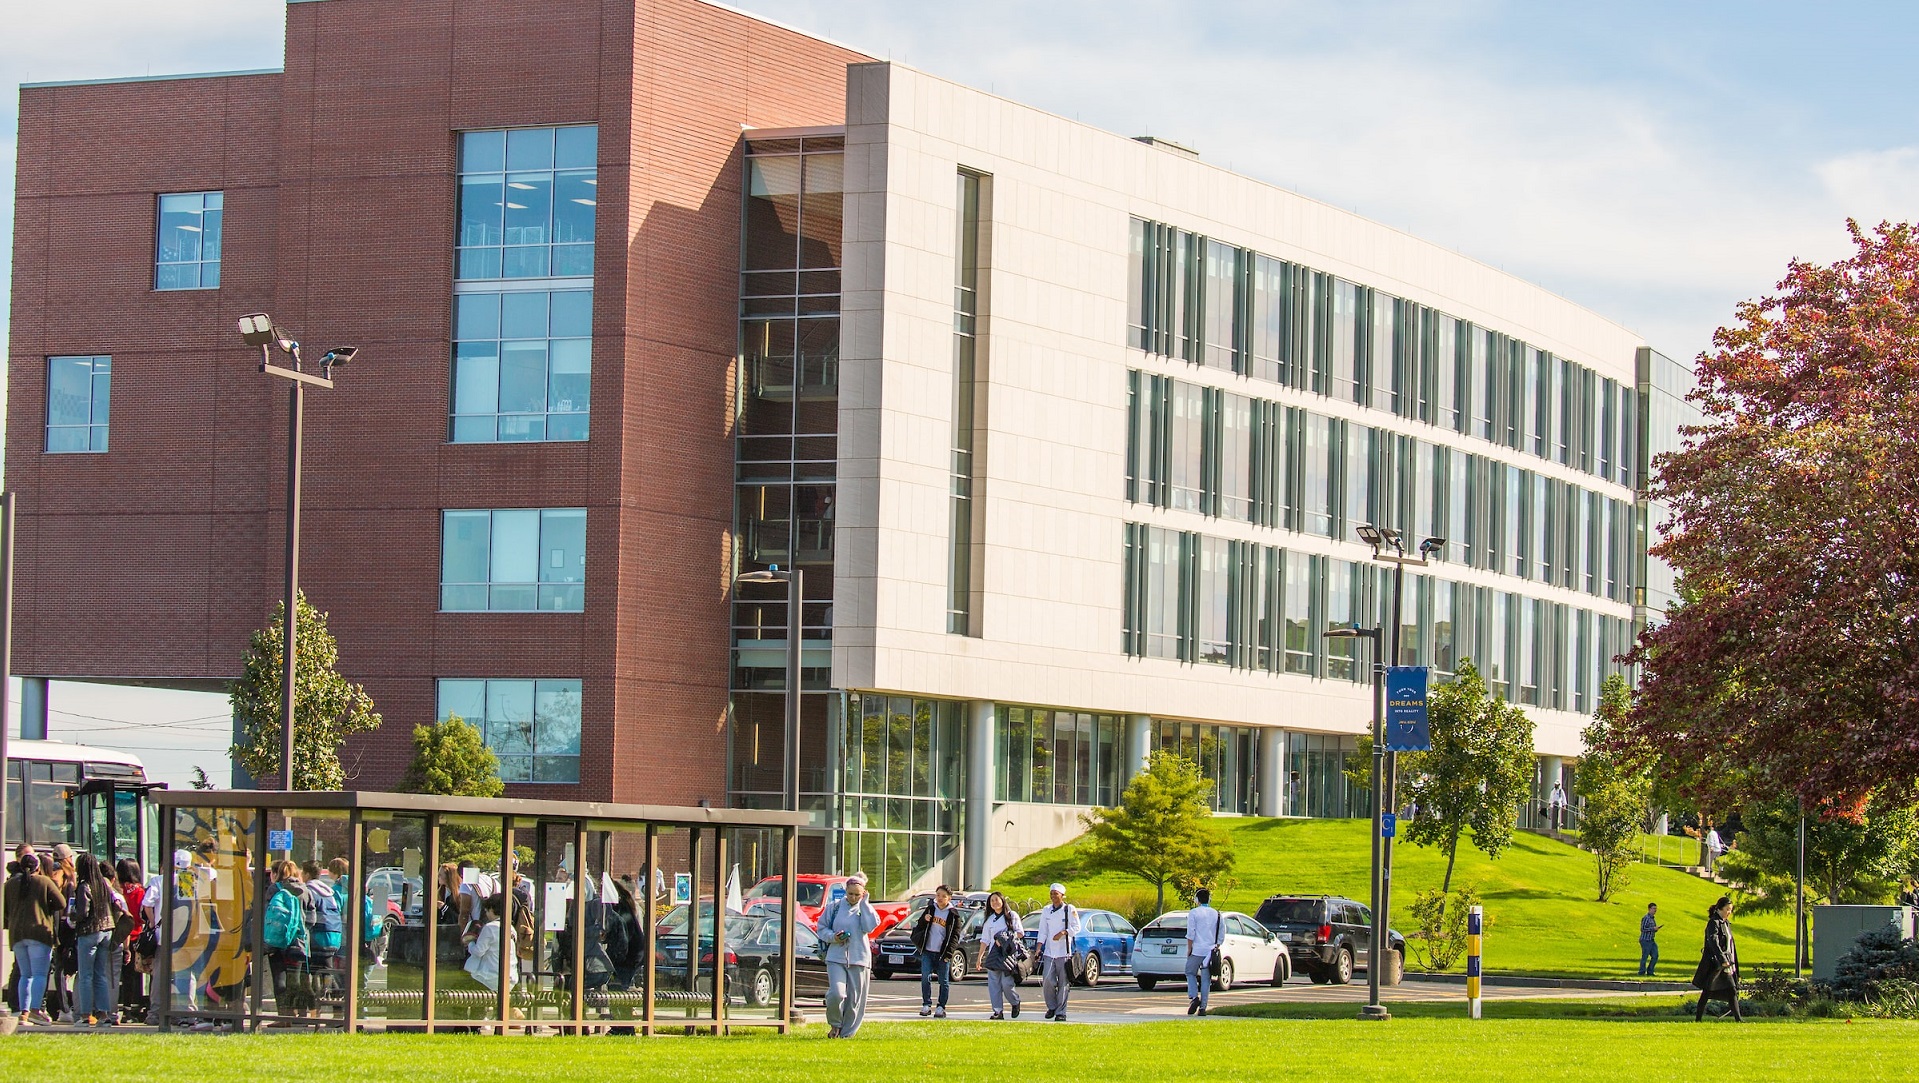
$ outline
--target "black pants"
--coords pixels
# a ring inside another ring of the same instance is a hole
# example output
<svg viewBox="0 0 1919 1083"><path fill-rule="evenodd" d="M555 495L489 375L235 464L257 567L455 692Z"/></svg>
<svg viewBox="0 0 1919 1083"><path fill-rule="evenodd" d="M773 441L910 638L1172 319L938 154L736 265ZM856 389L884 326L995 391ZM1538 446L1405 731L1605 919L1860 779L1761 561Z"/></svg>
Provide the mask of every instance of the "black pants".
<svg viewBox="0 0 1919 1083"><path fill-rule="evenodd" d="M1730 1007L1730 1013L1736 1021L1744 1021L1740 1006L1736 981L1726 971L1722 970L1715 974L1713 978L1706 983L1706 989L1701 992L1696 1009L1695 1021L1703 1021L1706 1005L1711 999L1725 999Z"/></svg>

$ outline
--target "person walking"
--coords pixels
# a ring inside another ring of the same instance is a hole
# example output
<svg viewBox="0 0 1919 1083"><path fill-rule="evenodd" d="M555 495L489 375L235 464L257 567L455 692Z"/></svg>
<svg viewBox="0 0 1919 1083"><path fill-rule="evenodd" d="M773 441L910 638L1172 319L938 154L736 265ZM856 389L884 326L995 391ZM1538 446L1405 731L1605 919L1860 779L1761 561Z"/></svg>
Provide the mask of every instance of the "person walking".
<svg viewBox="0 0 1919 1083"><path fill-rule="evenodd" d="M344 938L345 925L343 904L318 862L308 860L302 868L304 887L304 918L308 933L308 968L313 980L313 990L316 996L326 996L339 990L336 971L344 966L340 956Z"/></svg>
<svg viewBox="0 0 1919 1083"><path fill-rule="evenodd" d="M112 1026L114 999L110 983L111 941L117 917L125 907L104 874L100 862L90 853L81 853L76 858L75 889L68 905L67 918L76 936L76 970L74 986L74 1026Z"/></svg>
<svg viewBox="0 0 1919 1083"><path fill-rule="evenodd" d="M1195 906L1188 912L1186 922L1186 939L1187 955L1185 967L1186 983L1189 999L1188 1015L1206 1016L1212 979L1212 957L1222 941L1223 920L1219 912L1210 905L1210 889L1200 888L1195 893Z"/></svg>
<svg viewBox="0 0 1919 1083"><path fill-rule="evenodd" d="M1708 1001L1717 998L1727 999L1733 1020L1743 1022L1738 996L1738 971L1736 947L1730 927L1731 899L1723 895L1708 911L1702 956L1691 983L1701 991L1695 1014L1695 1021L1702 1021Z"/></svg>
<svg viewBox="0 0 1919 1083"><path fill-rule="evenodd" d="M1024 955L1022 921L1009 905L1001 892L993 891L987 898L981 929L981 940L986 947L982 961L986 973L992 1020L1004 1020L1009 1004L1011 1017L1017 1020L1021 1009L1021 1000L1017 988Z"/></svg>
<svg viewBox="0 0 1919 1083"><path fill-rule="evenodd" d="M298 865L290 860L280 860L269 871L276 885L267 902L262 928L271 977L277 1015L286 1016L304 1013L313 1006L307 976L310 953L310 933L305 919L306 903L303 876Z"/></svg>
<svg viewBox="0 0 1919 1083"><path fill-rule="evenodd" d="M1548 800L1551 830L1555 833L1562 831L1564 824L1564 812L1566 805L1566 794L1560 782L1555 781L1550 791Z"/></svg>
<svg viewBox="0 0 1919 1083"><path fill-rule="evenodd" d="M65 909L66 900L53 880L41 872L41 856L29 851L18 858L19 871L4 885L4 903L9 937L19 975L16 997L23 1020L31 1023L50 1024L53 1020L45 1008L45 997L60 918Z"/></svg>
<svg viewBox="0 0 1919 1083"><path fill-rule="evenodd" d="M824 1006L830 1038L852 1038L862 1024L870 985L872 953L868 937L879 926L878 914L866 896L867 878L864 872L856 872L845 882L845 896L827 902L815 926L820 938L827 945L825 958L828 974L828 987Z"/></svg>
<svg viewBox="0 0 1919 1083"><path fill-rule="evenodd" d="M1081 924L1077 909L1066 903L1066 890L1063 884L1055 882L1049 886L1050 904L1039 913L1038 931L1043 972L1042 987L1047 1020L1066 1020L1074 950L1077 936L1081 933Z"/></svg>
<svg viewBox="0 0 1919 1083"><path fill-rule="evenodd" d="M1660 957L1655 935L1664 927L1657 922L1657 903L1649 903L1646 914L1642 916L1639 939L1641 955L1638 971L1639 976L1652 976Z"/></svg>
<svg viewBox="0 0 1919 1083"><path fill-rule="evenodd" d="M919 1014L923 1017L945 1018L949 995L950 973L945 957L950 947L957 939L954 934L960 915L952 903L952 893L947 885L941 884L935 890L932 898L927 902L910 934L910 939L919 954L922 1004ZM931 988L935 973L938 979L939 993L937 1007L933 1003Z"/></svg>

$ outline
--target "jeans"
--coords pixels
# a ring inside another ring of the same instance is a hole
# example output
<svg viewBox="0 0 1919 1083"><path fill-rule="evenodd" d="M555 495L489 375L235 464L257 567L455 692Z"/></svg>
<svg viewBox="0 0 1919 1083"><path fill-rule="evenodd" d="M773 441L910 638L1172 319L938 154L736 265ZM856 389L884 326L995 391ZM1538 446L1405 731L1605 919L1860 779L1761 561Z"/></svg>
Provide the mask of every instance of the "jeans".
<svg viewBox="0 0 1919 1083"><path fill-rule="evenodd" d="M1202 1010L1208 1007L1211 979L1209 967L1209 955L1189 954L1185 963L1186 986L1189 999L1197 999Z"/></svg>
<svg viewBox="0 0 1919 1083"><path fill-rule="evenodd" d="M987 970L987 986L992 1012L997 1015L1003 1014L1006 1005L1018 1010L1022 1000L1017 991L1015 975L1004 971Z"/></svg>
<svg viewBox="0 0 1919 1083"><path fill-rule="evenodd" d="M947 1007L949 991L950 971L943 952L936 954L923 951L920 954L920 987L923 1006L931 1006L933 1002L931 990L932 980L936 971L939 988L938 1007L943 1008Z"/></svg>
<svg viewBox="0 0 1919 1083"><path fill-rule="evenodd" d="M1065 1018L1069 999L1071 956L1047 956L1043 957L1043 970L1042 991L1048 1014L1055 1017Z"/></svg>
<svg viewBox="0 0 1919 1083"><path fill-rule="evenodd" d="M862 1024L870 982L870 968L865 966L853 966L841 962L827 961L828 988L825 1000L826 1023L844 1038L851 1038Z"/></svg>
<svg viewBox="0 0 1919 1083"><path fill-rule="evenodd" d="M81 1023L89 1016L103 1016L113 1012L114 1002L110 981L111 930L80 934L77 940L78 967L74 984L74 1020Z"/></svg>
<svg viewBox="0 0 1919 1083"><path fill-rule="evenodd" d="M1659 959L1659 952L1656 941L1651 939L1642 939L1640 943L1641 949L1641 957L1638 972L1640 976L1652 976Z"/></svg>
<svg viewBox="0 0 1919 1083"><path fill-rule="evenodd" d="M17 993L20 1011L24 1013L43 1009L52 951L51 945L36 940L23 940L14 944L14 959L19 971L19 983Z"/></svg>

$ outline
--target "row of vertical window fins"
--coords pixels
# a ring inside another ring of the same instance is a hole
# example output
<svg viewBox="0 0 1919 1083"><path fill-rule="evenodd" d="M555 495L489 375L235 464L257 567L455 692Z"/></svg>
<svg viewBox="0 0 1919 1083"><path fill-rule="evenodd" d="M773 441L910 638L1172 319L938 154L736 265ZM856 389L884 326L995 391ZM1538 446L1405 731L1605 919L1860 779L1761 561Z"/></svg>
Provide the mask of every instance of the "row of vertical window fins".
<svg viewBox="0 0 1919 1083"><path fill-rule="evenodd" d="M1129 344L1141 350L1349 401L1513 448L1632 487L1638 487L1645 457L1638 425L1638 390L1516 339L1377 290L1157 222L1132 220Z"/></svg>
<svg viewBox="0 0 1919 1083"><path fill-rule="evenodd" d="M1132 502L1339 539L1351 539L1353 529L1366 523L1447 541L1440 558L1621 601L1633 601L1639 519L1637 507L1496 459L1280 404L1132 370L1130 374L1127 497Z"/></svg>
<svg viewBox="0 0 1919 1083"><path fill-rule="evenodd" d="M1325 629L1346 626L1400 627L1399 665L1431 665L1441 680L1455 673L1461 660L1473 659L1493 692L1513 702L1589 713L1602 677L1623 670L1614 658L1632 646L1632 621L1556 602L1416 573L1406 574L1402 614L1397 614L1390 568L1129 522L1124 527L1124 648L1127 655L1356 682L1369 680L1357 639L1324 639Z"/></svg>

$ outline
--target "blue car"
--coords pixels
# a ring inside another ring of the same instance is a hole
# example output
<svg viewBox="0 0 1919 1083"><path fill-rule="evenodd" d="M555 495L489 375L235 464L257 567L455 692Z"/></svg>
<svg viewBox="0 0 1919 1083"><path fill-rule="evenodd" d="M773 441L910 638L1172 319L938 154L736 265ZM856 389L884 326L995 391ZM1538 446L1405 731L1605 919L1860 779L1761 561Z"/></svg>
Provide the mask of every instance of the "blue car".
<svg viewBox="0 0 1919 1083"><path fill-rule="evenodd" d="M1096 909L1077 909L1082 929L1074 943L1075 951L1081 954L1085 963L1069 975L1073 983L1082 986L1096 985L1103 975L1129 975L1133 973L1132 954L1136 929L1127 919L1112 911ZM1036 960L1032 971L1037 974L1039 953L1038 924L1042 911L1036 911L1023 917L1026 947Z"/></svg>

